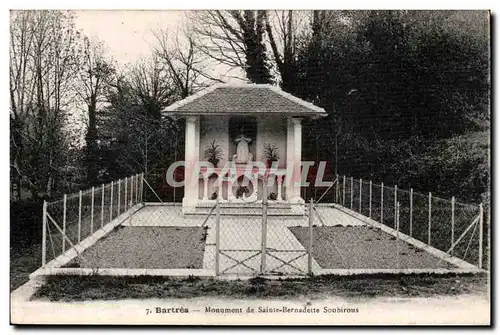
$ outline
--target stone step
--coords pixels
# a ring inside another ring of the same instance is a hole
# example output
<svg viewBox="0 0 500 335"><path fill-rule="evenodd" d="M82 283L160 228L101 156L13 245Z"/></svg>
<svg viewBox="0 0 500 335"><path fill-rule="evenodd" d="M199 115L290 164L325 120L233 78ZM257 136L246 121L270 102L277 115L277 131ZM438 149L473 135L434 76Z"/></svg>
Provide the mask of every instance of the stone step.
<svg viewBox="0 0 500 335"><path fill-rule="evenodd" d="M262 211L256 212L245 210L247 211L225 211L221 210L221 216L262 216ZM267 215L270 216L304 216L304 213L298 213L290 211L268 211ZM197 211L195 212L186 212L185 215L191 215L204 216L208 215L211 211ZM215 212L211 213L215 215Z"/></svg>
<svg viewBox="0 0 500 335"><path fill-rule="evenodd" d="M221 210L220 212L221 216L262 216L262 206L244 206L246 207L221 206ZM295 211L290 207L268 207L267 214L269 216L304 216L304 212L299 211ZM209 214L212 208L213 207L196 207L195 211L184 213L187 215L192 215L205 216ZM215 210L211 212L215 215Z"/></svg>
<svg viewBox="0 0 500 335"><path fill-rule="evenodd" d="M261 202L249 203L231 203L223 202L225 203L220 203L220 207L223 208L262 208L262 204ZM292 207L293 206L288 203L282 202L269 202L268 204L268 208L280 208L291 209ZM197 208L211 208L215 205L215 201L214 203L211 203L199 204L195 207Z"/></svg>

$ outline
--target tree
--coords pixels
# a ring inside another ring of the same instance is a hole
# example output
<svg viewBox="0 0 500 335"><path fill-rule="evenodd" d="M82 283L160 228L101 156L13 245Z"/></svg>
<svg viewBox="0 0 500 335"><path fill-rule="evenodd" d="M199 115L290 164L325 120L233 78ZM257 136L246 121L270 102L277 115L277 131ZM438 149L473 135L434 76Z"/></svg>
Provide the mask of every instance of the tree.
<svg viewBox="0 0 500 335"><path fill-rule="evenodd" d="M328 12L314 12L307 44L301 45L297 52L298 62L297 79L302 89L296 94L325 108L329 114L328 118L307 126L304 132L312 134L303 146L313 152L318 144L319 156L334 157L334 140L338 139L338 162L340 169L365 177L375 176L387 182L427 189L429 185L424 182L439 172L427 164L420 164L424 157L438 154L441 150L428 151L442 140L478 130L487 123L489 92L488 40L487 19L473 12L385 11ZM468 160L461 169L449 166L449 171L464 171L471 168ZM453 172L455 179L461 178ZM441 169L443 165L433 164ZM464 25L468 29L458 29Z"/></svg>
<svg viewBox="0 0 500 335"><path fill-rule="evenodd" d="M150 73L152 76L156 72L161 71L168 77L176 90L178 95L181 99L185 98L192 94L196 91L214 81L221 81L209 75L207 69L208 66L206 56L196 46L194 37L192 33L186 31L182 34L178 30L173 40L167 30L159 30L154 32L156 43L153 50L154 56L153 61L158 69ZM182 40L179 36L183 36Z"/></svg>
<svg viewBox="0 0 500 335"><path fill-rule="evenodd" d="M175 155L174 148L179 136L177 124L174 120L161 114L162 109L178 100L180 96L168 67L164 65L160 58L154 55L150 58L139 61L131 70L117 78L107 96L109 103L100 119L99 133L101 145L102 165L103 169L108 172L108 178L114 179L142 171L148 174L157 173L170 163L169 159Z"/></svg>
<svg viewBox="0 0 500 335"><path fill-rule="evenodd" d="M240 11L236 10L224 11L214 10L216 11L198 11L192 19L193 31L196 35L198 39L196 44L197 48L210 57L232 68L237 68L244 69L247 80L256 83L272 83L273 79L271 73L264 39L266 27L266 12L261 10L248 10Z"/></svg>
<svg viewBox="0 0 500 335"><path fill-rule="evenodd" d="M91 185L96 185L98 181L98 162L97 127L97 114L99 110L106 101L105 94L110 80L115 71L112 60L106 57L102 43L83 38L83 50L76 90L75 90L81 101L85 105L87 120L87 126L85 139L86 143L85 163L87 175L87 182Z"/></svg>
<svg viewBox="0 0 500 335"><path fill-rule="evenodd" d="M58 181L61 181L66 170L67 160L69 130L64 129L68 121L68 112L74 96L70 88L77 69L78 52L77 45L79 34L74 30L72 12L58 11L12 11L11 16L10 73L10 99L11 139L11 160L12 176L18 191L22 188L28 188L35 198L51 196Z"/></svg>
<svg viewBox="0 0 500 335"><path fill-rule="evenodd" d="M280 75L280 82L281 88L288 92L294 93L300 90L298 86L297 77L298 64L297 53L300 44L304 42L309 13L300 11L286 10L288 11L269 11L265 12L265 20L266 30L273 56L273 60Z"/></svg>

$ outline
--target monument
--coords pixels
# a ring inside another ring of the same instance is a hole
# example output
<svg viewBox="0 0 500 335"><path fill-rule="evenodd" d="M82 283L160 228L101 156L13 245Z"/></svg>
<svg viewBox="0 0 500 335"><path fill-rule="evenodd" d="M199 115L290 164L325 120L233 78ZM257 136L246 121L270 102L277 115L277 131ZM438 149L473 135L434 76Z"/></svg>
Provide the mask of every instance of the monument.
<svg viewBox="0 0 500 335"><path fill-rule="evenodd" d="M212 203L217 199L222 202L260 202L264 193L279 202L299 203L304 201L300 196L301 179L302 120L322 117L327 115L323 109L283 91L278 87L266 84L217 84L197 93L166 108L163 113L168 116L186 119L185 138L185 174L183 208L184 212L194 211L197 206ZM207 161L211 162L211 168L200 169ZM267 182L263 183L263 174Z"/></svg>

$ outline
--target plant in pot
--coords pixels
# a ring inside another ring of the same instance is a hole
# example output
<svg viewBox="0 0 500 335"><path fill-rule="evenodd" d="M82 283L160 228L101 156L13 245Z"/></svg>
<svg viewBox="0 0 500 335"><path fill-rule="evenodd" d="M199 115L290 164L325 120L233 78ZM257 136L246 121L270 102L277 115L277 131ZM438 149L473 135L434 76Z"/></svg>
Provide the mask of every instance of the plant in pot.
<svg viewBox="0 0 500 335"><path fill-rule="evenodd" d="M236 191L236 198L240 199L241 197L242 199L243 195L248 196L248 195L250 191L248 187L246 186L239 186Z"/></svg>
<svg viewBox="0 0 500 335"><path fill-rule="evenodd" d="M266 162L266 164L268 168L272 166L273 162L275 162L279 160L279 147L274 144L268 143L264 143L263 148L263 158Z"/></svg>
<svg viewBox="0 0 500 335"><path fill-rule="evenodd" d="M273 192L271 192L268 196L268 200L275 201L279 198L278 197L277 193Z"/></svg>
<svg viewBox="0 0 500 335"><path fill-rule="evenodd" d="M213 140L210 145L206 147L206 149L204 153L204 158L209 162L215 166L216 168L219 162L219 161L223 159L223 151L222 147Z"/></svg>
<svg viewBox="0 0 500 335"><path fill-rule="evenodd" d="M217 191L216 191L212 193L210 197L210 200L216 200L218 196L218 195Z"/></svg>

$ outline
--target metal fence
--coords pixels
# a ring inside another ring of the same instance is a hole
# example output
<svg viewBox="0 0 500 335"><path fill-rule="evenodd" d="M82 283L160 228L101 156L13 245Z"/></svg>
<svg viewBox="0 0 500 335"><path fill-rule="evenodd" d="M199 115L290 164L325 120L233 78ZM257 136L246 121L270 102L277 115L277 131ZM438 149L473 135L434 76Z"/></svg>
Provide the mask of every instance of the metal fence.
<svg viewBox="0 0 500 335"><path fill-rule="evenodd" d="M77 245L93 234L120 221L122 227L106 237L107 243L97 243L83 252L88 259L85 264L75 264L81 268L156 269L196 269L215 270L215 275L304 275L320 273L325 269L425 269L438 267L442 261L399 239L404 234L451 255L482 267L483 247L483 205L476 206L460 203L453 198L448 200L407 190L343 176L336 179L332 186L317 190L315 201L308 190L302 190L306 203L291 203L275 201L268 198L268 187L263 187L262 201L244 204L214 200L198 206L187 215L181 203L163 201L165 193L156 177L145 178L140 174L71 195L65 195L61 200L44 204L42 257L43 265ZM376 232L360 218L355 218L349 209L391 228L394 234ZM131 211L140 202L139 211Z"/></svg>
<svg viewBox="0 0 500 335"><path fill-rule="evenodd" d="M268 201L264 196L262 203L257 203L245 209L249 212L243 212L241 207L236 207L217 201L214 212L216 217L214 229L215 237L215 259L214 266L216 275L292 275L296 276L312 274L314 270L311 250L313 245L312 238L313 216L308 215L311 204L285 204ZM297 213L292 216L289 211ZM282 214L287 211L287 215Z"/></svg>
<svg viewBox="0 0 500 335"><path fill-rule="evenodd" d="M44 202L43 209L42 248L42 266L77 245L98 230L103 228L122 214L128 211L136 204L143 201L142 191L143 185L142 173L122 179L68 195L64 195L62 199L52 202Z"/></svg>
<svg viewBox="0 0 500 335"><path fill-rule="evenodd" d="M477 264L479 268L483 268L484 247L486 242L484 238L483 205L474 205L457 202L455 198L445 199L434 196L430 193L424 194L416 192L412 189L406 190L397 187L374 183L366 180L343 176L337 176L337 181L332 187L329 195L323 198L323 201L332 202L359 213L440 250L450 254L470 263Z"/></svg>

